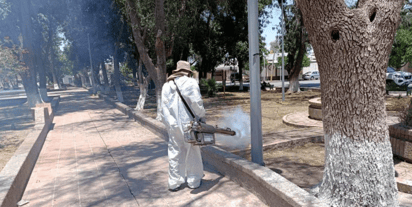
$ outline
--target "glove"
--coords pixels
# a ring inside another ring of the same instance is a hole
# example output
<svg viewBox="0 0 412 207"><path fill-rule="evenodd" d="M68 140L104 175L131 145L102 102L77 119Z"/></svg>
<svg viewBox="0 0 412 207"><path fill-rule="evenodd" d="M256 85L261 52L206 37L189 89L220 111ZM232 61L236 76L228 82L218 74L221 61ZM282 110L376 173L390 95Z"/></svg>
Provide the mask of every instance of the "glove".
<svg viewBox="0 0 412 207"><path fill-rule="evenodd" d="M205 123L206 125L206 119L207 118L203 117L202 118L201 117L199 121L202 123Z"/></svg>

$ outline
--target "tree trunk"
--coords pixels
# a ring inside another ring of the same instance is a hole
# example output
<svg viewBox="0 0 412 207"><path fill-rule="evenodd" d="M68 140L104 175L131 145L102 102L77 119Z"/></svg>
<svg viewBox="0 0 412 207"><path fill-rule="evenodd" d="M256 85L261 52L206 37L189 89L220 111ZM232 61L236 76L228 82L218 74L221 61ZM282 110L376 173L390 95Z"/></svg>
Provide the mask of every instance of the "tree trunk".
<svg viewBox="0 0 412 207"><path fill-rule="evenodd" d="M82 83L82 87L87 87L87 80L84 74L80 74L81 81Z"/></svg>
<svg viewBox="0 0 412 207"><path fill-rule="evenodd" d="M53 32L52 27L53 29L52 21L49 21L48 38L48 57L50 66L50 70L52 73L53 79L54 89L59 89L61 88L58 82L58 80L55 71L54 66L53 49Z"/></svg>
<svg viewBox="0 0 412 207"><path fill-rule="evenodd" d="M385 0L364 0L359 2L359 8L350 10L343 1L331 0L322 1L304 0L298 0L298 6L302 12L309 39L314 49L319 67L322 93L322 109L326 151L324 176L320 188L319 196L332 206L398 206L397 193L397 188L394 175L394 165L386 120L385 101L385 87L386 69L396 30L400 21L400 11L404 1L400 0L389 2Z"/></svg>
<svg viewBox="0 0 412 207"><path fill-rule="evenodd" d="M37 104L42 103L39 93L37 89L37 86L35 78L35 72L30 69L29 69L20 73L23 83L27 98L27 101L30 107L35 107L36 105Z"/></svg>
<svg viewBox="0 0 412 207"><path fill-rule="evenodd" d="M137 86L137 71L136 64L132 61L130 61L130 65L132 68L132 72L133 82L134 86Z"/></svg>
<svg viewBox="0 0 412 207"><path fill-rule="evenodd" d="M102 70L104 81L104 92L108 92L109 90L109 84L107 72L106 66L104 62L102 64Z"/></svg>
<svg viewBox="0 0 412 207"><path fill-rule="evenodd" d="M144 109L144 106L148 91L148 85L151 79L150 80L150 76L146 77L144 77L144 75L142 71L142 66L143 68L142 62L140 59L139 62L138 74L139 78L139 84L140 92L139 97L135 110L139 111Z"/></svg>
<svg viewBox="0 0 412 207"><path fill-rule="evenodd" d="M20 60L24 62L26 69L19 73L22 79L28 102L30 107L34 107L37 103L42 103L38 90L36 78L36 73L34 63L34 52L32 42L32 31L30 14L30 10L31 0L20 0L17 4L21 6L20 9L21 30L20 43L20 47L21 51L25 50L25 52L20 52Z"/></svg>
<svg viewBox="0 0 412 207"><path fill-rule="evenodd" d="M47 94L47 86L46 69L44 66L43 62L40 56L41 55L36 54L38 62L37 62L39 78L39 89L40 95L43 101L48 102L50 101L50 99Z"/></svg>
<svg viewBox="0 0 412 207"><path fill-rule="evenodd" d="M239 90L241 91L245 90L243 88L243 68L244 64L243 61L238 61L239 71L240 77L241 77L239 82L240 86L239 85Z"/></svg>
<svg viewBox="0 0 412 207"><path fill-rule="evenodd" d="M300 92L299 76L300 70L293 70L292 72L294 73L289 73L289 88L287 92L289 93Z"/></svg>
<svg viewBox="0 0 412 207"><path fill-rule="evenodd" d="M157 115L156 119L161 120L162 115L161 106L161 93L162 87L166 80L166 57L167 57L164 39L166 39L165 14L164 7L164 0L155 0L155 33L156 31L155 50L157 59L156 60L156 66L153 62L148 53L148 49L145 45L145 37L142 33L142 28L141 21L138 15L135 4L131 0L127 0L126 3L128 8L130 8L128 11L129 16L132 26L132 30L134 38L139 54L140 58L144 64L148 72L150 77L153 78L156 87L157 109ZM173 45L173 40L169 45L168 52L172 51ZM182 1L183 3L186 1Z"/></svg>
<svg viewBox="0 0 412 207"><path fill-rule="evenodd" d="M114 72L114 82L117 98L119 102L124 102L124 101L120 85L120 76L119 63L118 61L116 51L113 56Z"/></svg>

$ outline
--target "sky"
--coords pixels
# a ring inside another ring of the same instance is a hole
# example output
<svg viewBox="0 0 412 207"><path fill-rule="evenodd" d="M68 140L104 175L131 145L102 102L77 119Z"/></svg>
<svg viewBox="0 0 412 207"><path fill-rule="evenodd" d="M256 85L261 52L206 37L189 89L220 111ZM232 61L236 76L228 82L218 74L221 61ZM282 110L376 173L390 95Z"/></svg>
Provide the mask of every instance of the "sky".
<svg viewBox="0 0 412 207"><path fill-rule="evenodd" d="M272 30L272 27L276 27L276 25L279 25L279 19L281 14L281 10L277 8L273 8L271 12L272 12L272 18L269 19L270 23L271 22L263 31L262 36L265 37L266 48L269 50L270 50L270 42L274 41L278 32L277 30ZM355 4L356 0L345 0L345 3L349 6ZM289 5L291 3L293 2L290 0L288 0Z"/></svg>
<svg viewBox="0 0 412 207"><path fill-rule="evenodd" d="M272 12L272 18L269 19L270 23L263 30L262 37L266 38L265 39L266 47L269 51L270 49L270 42L274 41L278 32L277 30L273 30L272 27L277 27L275 26L279 25L279 19L281 14L281 10L277 8L273 8L271 12Z"/></svg>

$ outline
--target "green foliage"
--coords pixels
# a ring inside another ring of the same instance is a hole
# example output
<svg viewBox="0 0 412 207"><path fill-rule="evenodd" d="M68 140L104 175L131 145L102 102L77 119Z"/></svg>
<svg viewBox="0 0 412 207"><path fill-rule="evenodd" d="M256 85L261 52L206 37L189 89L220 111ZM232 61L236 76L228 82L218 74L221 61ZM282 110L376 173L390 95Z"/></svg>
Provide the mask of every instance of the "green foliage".
<svg viewBox="0 0 412 207"><path fill-rule="evenodd" d="M301 64L305 61L305 56L303 59L297 58L300 51L302 55L306 54L307 50L310 46L308 40L308 35L304 26L303 18L299 9L296 4L296 1L291 2L284 0L278 0L276 6L282 9L281 5L283 2L283 17L285 22L284 25L284 29L285 33L284 38L284 50L288 53L288 57L285 61L285 69L289 74L294 73L299 73L302 67L298 68L296 67ZM278 34L282 36L282 29L279 25L278 30ZM281 40L278 41L277 46L281 45ZM276 47L276 44L273 45Z"/></svg>
<svg viewBox="0 0 412 207"><path fill-rule="evenodd" d="M389 66L396 68L400 68L401 67L405 64L409 62L412 62L412 28L407 28L403 29L398 29L397 33L396 34L394 42L389 61Z"/></svg>
<svg viewBox="0 0 412 207"><path fill-rule="evenodd" d="M208 97L214 97L218 91L220 87L219 86L216 82L214 78L210 79L207 79L209 80L203 79L201 81L201 85L205 87L206 87L207 91Z"/></svg>
<svg viewBox="0 0 412 207"><path fill-rule="evenodd" d="M389 66L396 68L399 68L403 66L407 63L412 61L412 11L411 2L408 2L404 8L401 12L401 23L397 31L390 56L389 62Z"/></svg>
<svg viewBox="0 0 412 207"><path fill-rule="evenodd" d="M128 77L131 76L132 78L132 75L133 69L129 67L127 63L123 64L122 64L120 68L119 68L121 73L124 77Z"/></svg>
<svg viewBox="0 0 412 207"><path fill-rule="evenodd" d="M303 58L302 64L301 68L305 67L309 67L310 65L310 60L307 56L306 53ZM275 66L279 68L280 67L282 66L282 57L278 57L278 63L275 64ZM284 60L287 65L288 61L288 56L285 56L284 59ZM297 57L297 53L296 52L295 58Z"/></svg>
<svg viewBox="0 0 412 207"><path fill-rule="evenodd" d="M0 42L0 73L4 75L7 70L7 74L12 73L16 74L18 72L25 69L25 66L24 62L20 62L19 59L19 55L21 52L23 53L26 51L21 51L8 37L5 37L4 42ZM10 46L5 46L8 45Z"/></svg>
<svg viewBox="0 0 412 207"><path fill-rule="evenodd" d="M391 81L390 82L386 84L386 91L407 91L407 89L408 85L404 85L400 86L395 83L396 82Z"/></svg>

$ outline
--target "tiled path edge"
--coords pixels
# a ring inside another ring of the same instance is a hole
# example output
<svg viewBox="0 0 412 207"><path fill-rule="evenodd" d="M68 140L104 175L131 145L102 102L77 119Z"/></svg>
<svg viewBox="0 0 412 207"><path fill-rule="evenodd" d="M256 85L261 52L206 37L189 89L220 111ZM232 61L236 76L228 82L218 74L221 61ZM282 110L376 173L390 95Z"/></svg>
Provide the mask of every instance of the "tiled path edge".
<svg viewBox="0 0 412 207"><path fill-rule="evenodd" d="M288 180L267 168L256 164L249 161L215 146L202 147L202 154L204 162L213 166L218 171L240 185L244 187L248 190L253 193L269 206L302 207L316 206L320 207L327 206L318 199ZM168 137L166 129L162 123L134 110L126 105L116 101L105 95L99 93L99 97L115 107L160 137L167 141Z"/></svg>
<svg viewBox="0 0 412 207"><path fill-rule="evenodd" d="M0 173L0 206L5 207L16 206L23 194L33 169L41 150L47 135L52 125L54 115L59 103L60 97L57 96L52 98L51 104L42 104L42 106L37 106L35 110L35 116L37 120L35 120L35 125L31 132L30 132ZM37 116L40 114L44 115L44 117Z"/></svg>

